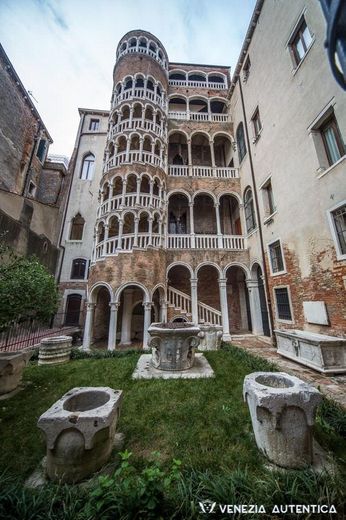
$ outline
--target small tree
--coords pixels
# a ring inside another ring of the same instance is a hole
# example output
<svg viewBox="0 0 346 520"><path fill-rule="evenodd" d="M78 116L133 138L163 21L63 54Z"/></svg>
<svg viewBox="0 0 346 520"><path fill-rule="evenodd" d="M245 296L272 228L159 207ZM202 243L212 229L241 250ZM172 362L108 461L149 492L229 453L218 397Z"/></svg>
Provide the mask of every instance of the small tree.
<svg viewBox="0 0 346 520"><path fill-rule="evenodd" d="M55 279L39 261L36 257L25 257L17 255L10 247L6 245L0 239L0 328L4 328L7 323L21 317L31 316L43 321L48 319L57 311L58 297L58 293Z"/></svg>

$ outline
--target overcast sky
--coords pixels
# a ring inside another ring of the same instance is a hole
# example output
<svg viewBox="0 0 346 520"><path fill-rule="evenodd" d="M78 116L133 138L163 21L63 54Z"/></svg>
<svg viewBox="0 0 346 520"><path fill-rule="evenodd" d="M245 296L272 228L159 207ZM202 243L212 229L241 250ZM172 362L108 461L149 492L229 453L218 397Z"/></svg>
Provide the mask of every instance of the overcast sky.
<svg viewBox="0 0 346 520"><path fill-rule="evenodd" d="M27 90L31 91L37 102L33 101L54 141L49 152L71 156L79 119L77 107L109 109L112 85L112 71L115 59L115 51L119 40L127 31L140 28L151 32L162 41L171 62L183 62L228 65L234 69L256 0L0 0L0 36L3 47Z"/></svg>

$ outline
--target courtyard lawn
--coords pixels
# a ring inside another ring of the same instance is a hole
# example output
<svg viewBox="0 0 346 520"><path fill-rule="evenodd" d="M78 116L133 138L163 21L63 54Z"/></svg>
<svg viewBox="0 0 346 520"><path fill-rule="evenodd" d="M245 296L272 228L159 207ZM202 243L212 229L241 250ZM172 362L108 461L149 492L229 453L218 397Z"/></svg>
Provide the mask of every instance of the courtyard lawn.
<svg viewBox="0 0 346 520"><path fill-rule="evenodd" d="M69 389L80 386L108 386L125 391L122 408L117 430L125 435L124 449L132 453L131 460L139 471L149 464L152 452L159 452L162 468L169 468L173 458L181 460L183 471L188 471L191 486L196 472L208 473L210 482L221 482L217 490L225 484L224 475L239 471L249 475L251 483L254 477L263 482L274 478L265 468L265 461L256 448L248 410L242 399L242 388L244 376L251 372L261 370L276 370L273 366L234 347L228 346L222 351L205 353L216 374L215 379L185 380L152 380L132 381L131 376L140 354L134 352L123 353L115 357L100 359L75 359L68 364L56 367L40 367L33 362L26 368L24 376L26 388L11 399L0 402L0 469L20 483L37 467L45 453L43 436L36 426L38 417ZM317 418L316 436L325 449L333 451L339 465L345 452L346 444L341 435L345 428L345 415L338 407L325 403L322 412ZM312 484L307 483L312 493L317 492ZM228 477L226 489L231 483ZM302 490L301 483L296 489Z"/></svg>

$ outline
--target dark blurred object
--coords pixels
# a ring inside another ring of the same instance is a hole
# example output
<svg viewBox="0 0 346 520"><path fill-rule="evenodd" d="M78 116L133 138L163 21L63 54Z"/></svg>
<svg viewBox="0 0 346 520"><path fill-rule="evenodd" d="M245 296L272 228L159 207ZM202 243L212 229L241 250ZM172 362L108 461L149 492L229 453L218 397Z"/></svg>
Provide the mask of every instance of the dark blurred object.
<svg viewBox="0 0 346 520"><path fill-rule="evenodd" d="M320 0L320 3L327 22L327 33L325 45L327 49L329 60L332 70L334 76L339 85L346 91L346 0ZM336 54L339 62L339 67L336 62Z"/></svg>

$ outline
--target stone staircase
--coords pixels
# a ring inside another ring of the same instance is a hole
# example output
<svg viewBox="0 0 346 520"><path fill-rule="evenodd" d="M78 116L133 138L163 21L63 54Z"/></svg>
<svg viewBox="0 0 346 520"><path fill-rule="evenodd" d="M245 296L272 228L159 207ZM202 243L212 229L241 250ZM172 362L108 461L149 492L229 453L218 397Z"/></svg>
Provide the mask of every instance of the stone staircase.
<svg viewBox="0 0 346 520"><path fill-rule="evenodd" d="M173 311L189 321L192 321L192 304L191 297L187 294L168 285L167 295L168 303L168 307L175 310ZM222 325L222 316L220 311L208 305L198 301L198 322L201 324Z"/></svg>

